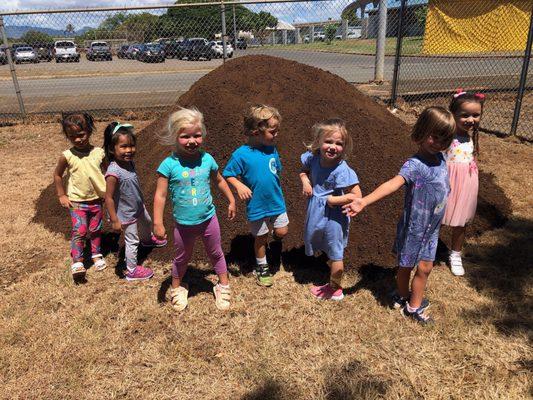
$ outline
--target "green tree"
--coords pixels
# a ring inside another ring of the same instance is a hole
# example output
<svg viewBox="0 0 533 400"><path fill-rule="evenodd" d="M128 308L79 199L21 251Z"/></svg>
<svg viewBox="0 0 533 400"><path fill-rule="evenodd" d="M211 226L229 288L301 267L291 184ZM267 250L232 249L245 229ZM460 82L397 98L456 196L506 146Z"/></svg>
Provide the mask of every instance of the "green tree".
<svg viewBox="0 0 533 400"><path fill-rule="evenodd" d="M338 24L329 24L325 26L324 33L326 42L329 44L334 40L338 28Z"/></svg>
<svg viewBox="0 0 533 400"><path fill-rule="evenodd" d="M116 30L121 27L122 24L126 21L128 17L125 13L120 12L116 14L105 19L99 26L100 30L101 29L112 31Z"/></svg>
<svg viewBox="0 0 533 400"><path fill-rule="evenodd" d="M421 26L425 26L428 9L427 5L423 5L421 6L416 8L414 12L415 16L417 20Z"/></svg>
<svg viewBox="0 0 533 400"><path fill-rule="evenodd" d="M53 38L49 35L43 32L33 30L29 30L21 37L21 41L33 47L42 45L51 44L54 42Z"/></svg>
<svg viewBox="0 0 533 400"><path fill-rule="evenodd" d="M159 37L160 33L158 27L158 16L145 12L145 13L129 15L126 19L115 32L119 30L125 32L128 39L140 42L149 42Z"/></svg>
<svg viewBox="0 0 533 400"><path fill-rule="evenodd" d="M348 20L348 24L351 26L359 26L361 22L361 19L357 17L355 8L354 10L345 11L341 14L341 18L345 20Z"/></svg>
<svg viewBox="0 0 533 400"><path fill-rule="evenodd" d="M159 28L162 36L176 36L191 37L198 36L210 39L216 34L222 32L221 21L221 10L219 6L212 6L198 7L193 7L175 8L169 9L167 13L161 16L159 20ZM244 6L236 5L235 8L236 22L238 30L248 30L259 36L262 31L268 27L275 27L277 24L277 18L266 12L254 13ZM233 31L232 7L226 7L226 31L230 35ZM198 0L178 0L176 4L198 3ZM200 2L209 2L212 0L200 0Z"/></svg>
<svg viewBox="0 0 533 400"><path fill-rule="evenodd" d="M66 34L71 35L75 32L75 26L70 23L68 23L65 28L65 30Z"/></svg>

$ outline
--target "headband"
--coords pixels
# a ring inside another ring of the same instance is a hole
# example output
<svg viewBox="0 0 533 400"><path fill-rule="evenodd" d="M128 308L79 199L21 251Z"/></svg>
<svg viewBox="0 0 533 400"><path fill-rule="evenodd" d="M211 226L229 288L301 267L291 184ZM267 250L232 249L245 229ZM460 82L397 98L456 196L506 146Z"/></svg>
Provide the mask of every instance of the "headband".
<svg viewBox="0 0 533 400"><path fill-rule="evenodd" d="M129 124L125 124L117 123L117 124L113 130L112 135L116 134L121 128L133 128L133 125Z"/></svg>
<svg viewBox="0 0 533 400"><path fill-rule="evenodd" d="M455 91L457 92L453 95L454 99L456 99L468 93L461 88L459 88ZM474 94L474 97L479 100L482 101L485 99L485 95L483 93L479 93L479 92Z"/></svg>

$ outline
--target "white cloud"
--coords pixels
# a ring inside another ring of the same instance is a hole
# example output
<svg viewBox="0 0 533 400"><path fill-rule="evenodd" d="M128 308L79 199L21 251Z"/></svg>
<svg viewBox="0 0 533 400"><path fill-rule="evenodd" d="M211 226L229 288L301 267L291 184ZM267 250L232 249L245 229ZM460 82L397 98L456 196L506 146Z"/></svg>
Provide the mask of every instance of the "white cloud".
<svg viewBox="0 0 533 400"><path fill-rule="evenodd" d="M139 0L135 1L117 0L93 0L89 3L85 0L64 0L60 2L52 0L3 0L0 6L0 10L5 11L38 10L43 10L67 8L107 7L113 7L141 5L156 5L173 4L175 1L163 0Z"/></svg>

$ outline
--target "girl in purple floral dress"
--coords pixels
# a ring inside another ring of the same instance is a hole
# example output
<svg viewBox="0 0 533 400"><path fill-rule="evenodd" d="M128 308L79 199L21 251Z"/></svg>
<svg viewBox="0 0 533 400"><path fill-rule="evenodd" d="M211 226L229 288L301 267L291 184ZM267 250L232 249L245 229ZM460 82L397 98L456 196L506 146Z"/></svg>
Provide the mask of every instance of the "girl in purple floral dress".
<svg viewBox="0 0 533 400"><path fill-rule="evenodd" d="M452 113L440 107L429 107L422 112L413 129L411 139L420 146L418 152L404 163L398 175L383 184L371 193L361 199L356 199L345 207L345 212L351 217L362 211L364 207L385 197L405 186L405 198L403 214L398 224L394 247L399 267L397 275L397 294L393 299L394 308L401 308L402 314L424 324L433 323L432 319L425 313L430 303L423 297L428 278L433 266L441 222L444 214L449 188L448 174L446 164L441 152L449 147L455 131L455 123ZM416 265L417 269L409 291L409 284L411 272Z"/></svg>

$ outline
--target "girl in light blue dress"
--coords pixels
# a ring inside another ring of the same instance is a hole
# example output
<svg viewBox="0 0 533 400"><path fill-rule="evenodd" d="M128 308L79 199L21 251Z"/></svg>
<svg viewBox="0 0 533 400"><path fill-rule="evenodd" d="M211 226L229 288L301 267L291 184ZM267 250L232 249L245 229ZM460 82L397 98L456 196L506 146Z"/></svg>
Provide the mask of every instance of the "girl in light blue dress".
<svg viewBox="0 0 533 400"><path fill-rule="evenodd" d="M429 275L433 267L441 223L444 215L449 189L448 173L445 160L440 152L450 147L455 131L455 123L453 115L443 107L429 107L422 112L412 131L411 138L419 147L418 152L406 161L396 176L383 184L367 196L356 200L344 207L347 215L353 216L361 212L363 208L393 193L402 187L406 187L403 213L397 227L397 232L394 247L398 262L397 287L398 292L393 299L394 308L401 308L403 315L423 324L433 323L432 319L425 313L430 303L423 297ZM411 284L411 292L408 291L411 271L416 267L416 272Z"/></svg>
<svg viewBox="0 0 533 400"><path fill-rule="evenodd" d="M305 252L309 257L322 250L328 257L330 269L330 282L324 285L311 287L311 292L315 297L320 299L343 300L341 281L344 269L343 260L344 250L348 242L349 217L343 214L341 206L345 205L362 196L357 175L354 170L350 168L344 159L352 151L352 141L342 120L338 119L330 119L312 126L314 138L306 153L302 154L301 159L303 167L300 176L302 183L304 196L308 197L307 215L304 231Z"/></svg>

